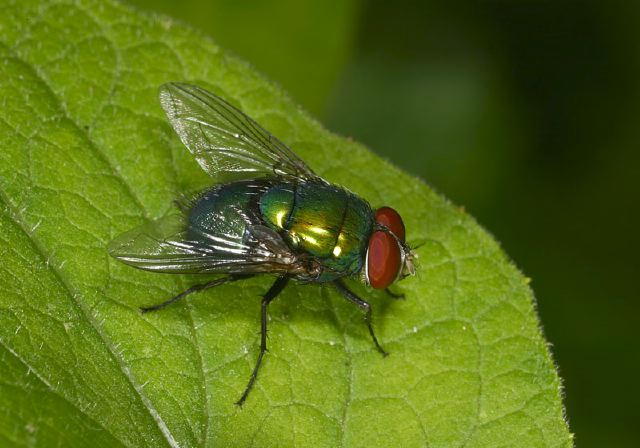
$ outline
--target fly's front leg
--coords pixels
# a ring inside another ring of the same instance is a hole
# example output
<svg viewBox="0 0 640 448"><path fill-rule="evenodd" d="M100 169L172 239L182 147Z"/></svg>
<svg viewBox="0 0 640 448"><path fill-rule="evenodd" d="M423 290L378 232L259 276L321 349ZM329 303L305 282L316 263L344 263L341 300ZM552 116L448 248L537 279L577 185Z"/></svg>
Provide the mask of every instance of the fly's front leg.
<svg viewBox="0 0 640 448"><path fill-rule="evenodd" d="M337 289L346 299L355 304L365 311L365 320L374 343L379 352L384 356L388 356L388 352L383 349L379 343L372 327L372 314L371 305L367 302L348 289L340 279L333 282Z"/></svg>
<svg viewBox="0 0 640 448"><path fill-rule="evenodd" d="M404 300L405 298L405 294L403 293L397 293L393 292L390 288L385 288L384 290L387 295L392 298L398 300Z"/></svg>
<svg viewBox="0 0 640 448"><path fill-rule="evenodd" d="M271 301L277 297L287 284L290 278L285 276L277 279L265 295L263 296L261 308L261 342L259 355L255 366L245 390L241 397L236 403L237 405L242 406L254 384L265 352L267 351L267 324L268 318L267 314L268 310L268 306Z"/></svg>
<svg viewBox="0 0 640 448"><path fill-rule="evenodd" d="M148 307L142 307L140 308L143 313L160 309L165 307L179 300L192 293L204 290L227 283L251 277L251 275L231 275L229 276L220 278L204 284L200 284L192 286L181 293L159 304Z"/></svg>

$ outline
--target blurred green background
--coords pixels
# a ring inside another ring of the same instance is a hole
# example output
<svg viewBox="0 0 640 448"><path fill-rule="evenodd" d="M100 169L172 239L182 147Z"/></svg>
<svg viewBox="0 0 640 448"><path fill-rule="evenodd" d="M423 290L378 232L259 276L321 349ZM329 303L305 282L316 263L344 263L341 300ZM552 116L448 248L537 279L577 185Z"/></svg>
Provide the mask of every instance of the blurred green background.
<svg viewBox="0 0 640 448"><path fill-rule="evenodd" d="M637 326L640 322L639 279L640 228L640 2L547 0L499 1L444 0L400 1L314 0L181 0L131 0L140 8L166 13L196 27L270 77L331 130L355 138L427 182L455 202L462 205L499 239L508 253L532 280L544 329L564 381L568 417L579 447L640 447L640 350Z"/></svg>

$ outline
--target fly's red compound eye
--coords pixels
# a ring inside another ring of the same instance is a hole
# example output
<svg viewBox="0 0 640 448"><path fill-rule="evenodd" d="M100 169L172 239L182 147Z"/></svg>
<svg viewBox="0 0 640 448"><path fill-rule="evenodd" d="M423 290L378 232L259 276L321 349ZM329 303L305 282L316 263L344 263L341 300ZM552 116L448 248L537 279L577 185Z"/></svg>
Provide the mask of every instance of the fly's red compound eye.
<svg viewBox="0 0 640 448"><path fill-rule="evenodd" d="M386 232L382 231L375 231L370 238L367 255L367 269L366 273L369 284L377 289L383 289L387 287L396 279L401 267L401 255L399 245L393 236Z"/></svg>
<svg viewBox="0 0 640 448"><path fill-rule="evenodd" d="M403 242L405 241L405 229L404 224L400 216L397 211L390 207L384 207L380 208L376 210L375 215L375 219L377 223L386 226L390 230Z"/></svg>
<svg viewBox="0 0 640 448"><path fill-rule="evenodd" d="M367 257L366 276L370 285L377 289L383 289L388 287L398 276L402 268L402 257L400 245L394 236L384 231L375 231L370 238L368 248ZM405 228L402 220L398 212L389 207L381 207L375 211L375 222L388 228L400 241L404 242L405 236Z"/></svg>

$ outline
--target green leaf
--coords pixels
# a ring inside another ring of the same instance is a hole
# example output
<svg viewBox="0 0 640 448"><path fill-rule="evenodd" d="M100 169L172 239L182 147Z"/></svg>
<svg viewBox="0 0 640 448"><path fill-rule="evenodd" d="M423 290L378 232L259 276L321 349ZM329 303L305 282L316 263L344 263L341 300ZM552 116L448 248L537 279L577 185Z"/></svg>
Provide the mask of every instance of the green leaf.
<svg viewBox="0 0 640 448"><path fill-rule="evenodd" d="M296 107L283 93L202 36L163 17L141 15L115 2L86 0L76 2L4 1L0 18L0 404L0 445L54 446L488 446L572 446L563 416L560 383L536 319L532 295L526 280L474 220L414 178L408 176L354 142L331 135ZM270 284L267 277L205 291L160 312L142 316L137 307L160 302L202 278L145 273L113 261L104 248L115 235L165 212L179 193L204 187L210 182L178 140L164 119L156 97L159 84L176 80L197 83L227 97L285 141L321 175L362 195L375 205L388 204L398 209L405 219L409 241L422 241L418 275L396 286L408 299L398 302L358 286L356 290L372 299L377 336L392 355L384 359L374 350L360 313L328 287L292 285L271 306L269 350L256 385L243 409L233 404L245 387L258 352L259 297Z"/></svg>

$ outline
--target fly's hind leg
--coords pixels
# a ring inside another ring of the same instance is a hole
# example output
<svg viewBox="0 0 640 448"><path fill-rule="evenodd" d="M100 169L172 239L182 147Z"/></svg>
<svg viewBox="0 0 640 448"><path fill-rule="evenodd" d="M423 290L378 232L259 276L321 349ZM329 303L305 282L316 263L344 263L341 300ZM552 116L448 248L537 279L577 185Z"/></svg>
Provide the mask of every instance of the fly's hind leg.
<svg viewBox="0 0 640 448"><path fill-rule="evenodd" d="M242 406L254 384L265 352L267 351L267 318L268 306L271 301L276 298L285 287L289 281L289 277L284 276L278 278L263 297L261 307L261 341L260 350L257 361L245 390L241 397L236 403L238 406Z"/></svg>
<svg viewBox="0 0 640 448"><path fill-rule="evenodd" d="M181 293L159 304L147 307L141 307L141 311L144 313L157 310L165 307L183 298L192 293L204 290L230 282L245 279L251 277L251 275L229 275L229 276L220 278L204 284L200 284L192 286Z"/></svg>
<svg viewBox="0 0 640 448"><path fill-rule="evenodd" d="M372 327L372 316L371 305L367 302L348 289L340 279L333 281L336 288L346 299L355 304L365 311L365 321L368 327L369 332L378 351L384 356L388 356L388 352L383 349L379 343Z"/></svg>

